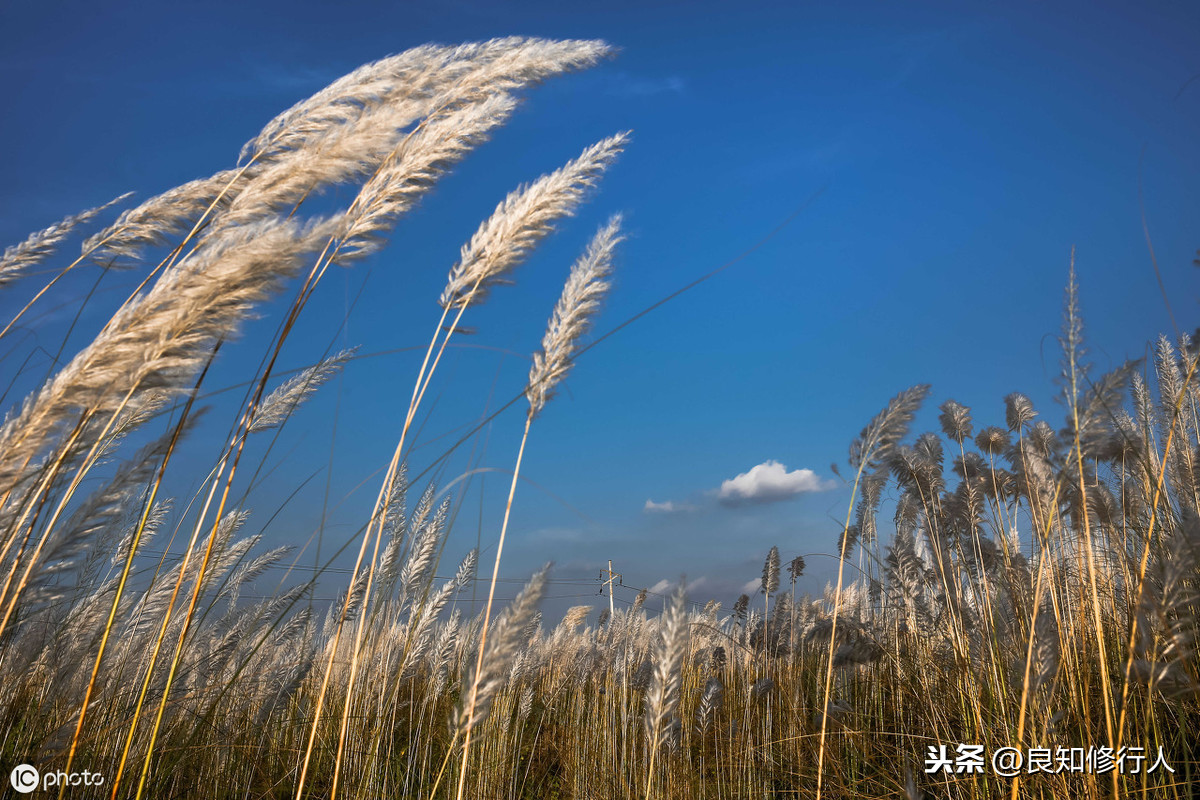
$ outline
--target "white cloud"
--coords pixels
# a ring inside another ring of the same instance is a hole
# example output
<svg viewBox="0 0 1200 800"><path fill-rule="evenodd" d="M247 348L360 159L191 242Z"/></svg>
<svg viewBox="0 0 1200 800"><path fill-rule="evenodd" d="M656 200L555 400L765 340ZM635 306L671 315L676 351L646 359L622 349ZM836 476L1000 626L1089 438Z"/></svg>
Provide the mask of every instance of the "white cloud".
<svg viewBox="0 0 1200 800"><path fill-rule="evenodd" d="M676 503L669 500L660 503L647 499L643 509L644 513L673 513L694 510L691 505L683 503Z"/></svg>
<svg viewBox="0 0 1200 800"><path fill-rule="evenodd" d="M724 504L735 505L750 503L768 503L789 499L803 493L823 491L835 487L835 482L823 480L810 469L800 469L789 472L784 464L774 460L769 460L731 479L723 481L717 493L718 500Z"/></svg>
<svg viewBox="0 0 1200 800"><path fill-rule="evenodd" d="M667 597L673 596L680 584L680 579L670 579L664 578L648 588L648 592ZM683 578L686 595L690 598L694 592L713 582L706 576L702 576L694 580Z"/></svg>
<svg viewBox="0 0 1200 800"><path fill-rule="evenodd" d="M752 595L757 592L761 591L761 578L754 578L741 587L741 591L743 594Z"/></svg>

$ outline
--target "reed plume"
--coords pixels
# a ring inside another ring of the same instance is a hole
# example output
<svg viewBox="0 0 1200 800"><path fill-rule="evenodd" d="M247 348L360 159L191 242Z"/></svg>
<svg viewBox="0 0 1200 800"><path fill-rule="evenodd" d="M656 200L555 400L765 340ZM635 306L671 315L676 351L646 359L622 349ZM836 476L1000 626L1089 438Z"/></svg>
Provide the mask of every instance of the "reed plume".
<svg viewBox="0 0 1200 800"><path fill-rule="evenodd" d="M670 607L660 619L656 659L649 688L646 693L644 722L649 756L645 794L649 799L654 779L654 768L660 746L663 744L670 718L676 713L680 694L680 669L688 644L688 626L685 592L682 581L671 598Z"/></svg>
<svg viewBox="0 0 1200 800"><path fill-rule="evenodd" d="M439 300L444 309L460 308L469 303L480 301L530 250L533 246L550 232L555 221L572 213L589 189L623 149L629 138L628 132L606 138L585 149L581 155L554 172L509 194L462 248L459 259L451 269L448 282Z"/></svg>
<svg viewBox="0 0 1200 800"><path fill-rule="evenodd" d="M527 626L533 618L544 591L550 564L547 564L533 576L513 602L496 620L492 632L481 643L482 657L479 668L470 683L472 687L468 703L458 709L455 725L456 729L464 737L487 716L493 701L509 672L509 668L519 649L529 637ZM469 682L464 678L464 686Z"/></svg>
<svg viewBox="0 0 1200 800"><path fill-rule="evenodd" d="M21 243L7 247L0 257L0 287L17 280L25 271L50 257L58 247L75 229L87 224L109 208L126 200L133 193L125 193L102 205L68 216L48 227L29 236Z"/></svg>
<svg viewBox="0 0 1200 800"><path fill-rule="evenodd" d="M484 647L506 534L519 473L532 421L544 407L555 386L567 373L579 338L585 333L609 285L605 280L610 271L613 252L619 240L620 216L614 216L594 237L583 255L574 265L550 320L541 351L535 355L526 394L529 404L500 532L492 576L483 616L483 630L475 672L470 692L457 797L461 800L464 791L475 705L484 668ZM605 147L595 146L588 150L595 156L581 159L577 164L604 164L615 152L622 137L613 137ZM580 180L585 180L595 167L572 166L568 173L582 169ZM475 279L476 288L485 277L495 277L493 273ZM535 227L542 215L532 214ZM526 202L518 200L514 207L526 206ZM547 185L558 186L560 181L554 180ZM543 192L530 187L535 196Z"/></svg>
<svg viewBox="0 0 1200 800"><path fill-rule="evenodd" d="M555 386L563 380L573 365L573 356L610 286L606 279L611 271L615 247L624 239L620 234L621 215L613 216L596 234L583 254L573 267L550 320L539 351L535 353L525 394L529 404L529 418L537 417L553 395Z"/></svg>
<svg viewBox="0 0 1200 800"><path fill-rule="evenodd" d="M780 570L780 560L779 551L777 546L772 546L764 563L761 584L761 589L765 595L770 596L774 594L779 588Z"/></svg>
<svg viewBox="0 0 1200 800"><path fill-rule="evenodd" d="M555 41L533 38L509 37L451 47L427 44L362 66L274 118L242 150L242 161L301 148L312 137L351 121L378 106L395 105L398 98L415 103L411 119L417 119L435 108L441 91L453 86L458 94L477 100L479 92L509 92L522 86L531 86L554 75L589 67L611 53L611 47L602 41L572 40Z"/></svg>
<svg viewBox="0 0 1200 800"><path fill-rule="evenodd" d="M904 391L893 397L885 408L874 417L850 446L849 464L857 469L840 545L838 574L829 629L829 654L826 663L822 707L827 708L832 700L832 688L835 648L846 557L850 545L851 533L850 516L853 511L856 491L865 471L877 469L892 456L901 439L905 436L913 418L931 388L927 385L919 385ZM823 786L824 764L828 714L822 714L818 746L818 763L816 797L820 800Z"/></svg>
<svg viewBox="0 0 1200 800"><path fill-rule="evenodd" d="M320 385L331 379L341 371L345 363L353 357L358 348L350 348L323 359L316 364L303 370L279 386L266 398L258 409L248 429L251 433L263 431L282 425L298 407L318 389Z"/></svg>

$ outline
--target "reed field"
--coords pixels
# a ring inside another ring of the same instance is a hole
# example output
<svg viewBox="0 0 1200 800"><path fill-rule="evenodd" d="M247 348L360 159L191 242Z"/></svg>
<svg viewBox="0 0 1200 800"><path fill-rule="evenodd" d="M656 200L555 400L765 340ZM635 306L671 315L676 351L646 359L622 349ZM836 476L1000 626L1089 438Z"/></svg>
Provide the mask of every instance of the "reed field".
<svg viewBox="0 0 1200 800"><path fill-rule="evenodd" d="M1074 265L1066 269L1058 389L1064 402L1047 413L1018 392L997 400L993 420L951 400L954 387L900 386L849 443L841 475L852 490L843 525L829 529L825 551L838 562L836 583L805 594L803 544L783 541L762 556L760 591L698 606L681 589L655 614L639 601L610 613L606 597L551 620L538 611L552 565L532 575L514 601L496 595L526 444L577 358L600 339L591 330L626 247L618 214L580 246L521 395L507 405L524 411L501 527L484 531L484 555L446 548L455 497L407 462L446 349L471 328L472 314L558 224L585 203L634 138L618 129L554 171L515 188L465 243L429 319L399 322L427 344L410 393L396 402L394 455L371 487L378 499L342 552L352 570L295 574L267 598L249 590L265 573L294 563L295 553L251 534L255 469L247 444L274 436L311 394L357 356L353 350L313 354L308 369L283 375L277 361L329 268L352 269L387 241L396 223L510 116L534 86L612 56L605 42L508 38L458 46L424 46L363 66L271 120L226 169L135 204L127 198L71 216L3 251L0 290L20 299L0 338L9 338L76 271L130 270L141 284L84 346L23 399L12 396L18 350L5 347L6 412L0 436L0 766L34 765L44 778L32 797L241 798L1189 798L1200 795L1200 660L1196 657L1200 600L1200 345L1186 335L1159 338L1149 359L1102 374L1089 369ZM165 489L198 422L209 369L234 347L262 354L234 417L224 421L219 457L190 479L194 495L169 497ZM269 341L237 337L268 301L285 302ZM922 404L939 406L940 430L913 429ZM472 617L462 593L476 578L488 591ZM342 591L329 605L311 602L317 581ZM1022 758L1013 777L995 768L1001 750Z"/></svg>

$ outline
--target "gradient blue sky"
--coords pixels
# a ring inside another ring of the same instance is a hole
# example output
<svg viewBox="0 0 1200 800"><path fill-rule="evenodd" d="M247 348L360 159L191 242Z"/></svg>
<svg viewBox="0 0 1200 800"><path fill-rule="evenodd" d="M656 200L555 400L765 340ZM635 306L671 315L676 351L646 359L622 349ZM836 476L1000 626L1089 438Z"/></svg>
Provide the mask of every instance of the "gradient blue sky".
<svg viewBox="0 0 1200 800"><path fill-rule="evenodd" d="M269 475L250 499L260 528L302 481L311 479L265 528L271 541L304 543L319 522L328 484L327 553L364 521L396 437L417 364L416 354L438 317L435 301L459 246L509 189L554 168L605 134L632 128L634 142L582 214L565 225L468 323L480 331L447 363L412 463L419 470L441 454L450 435L519 390L568 266L600 221L619 210L629 221L613 294L597 327L602 332L751 246L820 191L801 215L749 257L590 350L532 432L502 574L519 578L548 558L557 561L556 603L595 602L595 574L609 557L633 587L689 576L695 598L732 602L775 543L785 557L832 550L849 495L829 470L863 425L893 393L919 382L935 387L917 431L936 427L936 406L950 397L973 407L978 426L1003 422L1003 395L1023 390L1058 428L1062 409L1052 403L1063 290L1074 245L1090 349L1099 370L1143 354L1147 341L1173 329L1151 265L1143 214L1178 326L1195 329L1200 208L1200 6L1194 3L601 3L283 3L7 3L0 7L0 81L6 108L0 143L0 247L64 216L133 189L141 198L232 165L242 144L276 113L364 62L430 41L453 43L513 34L604 39L622 48L616 60L534 90L513 122L457 169L398 228L388 249L366 265L330 276L284 356L289 368L313 362L328 345L360 345L364 354L295 418L268 456ZM481 536L488 564L523 419L519 406L502 415L472 443L476 465L500 470L470 483L446 554L455 560ZM716 495L723 482L769 461L815 473L795 485L815 489L771 502L726 504ZM95 273L67 286L0 368L7 384L31 347L55 349L70 319L65 303L90 289ZM256 363L277 319L272 306L228 354L209 387L233 384ZM67 354L79 348L138 274L107 277L69 339ZM214 458L214 440L200 435L177 463L172 486L183 499ZM32 279L0 295L6 321L37 286ZM803 589L820 591L833 561L813 558ZM38 350L17 386L46 373L49 357ZM214 432L229 425L228 394L214 398ZM446 483L472 464L465 448L440 474ZM676 510L648 512L648 499Z"/></svg>

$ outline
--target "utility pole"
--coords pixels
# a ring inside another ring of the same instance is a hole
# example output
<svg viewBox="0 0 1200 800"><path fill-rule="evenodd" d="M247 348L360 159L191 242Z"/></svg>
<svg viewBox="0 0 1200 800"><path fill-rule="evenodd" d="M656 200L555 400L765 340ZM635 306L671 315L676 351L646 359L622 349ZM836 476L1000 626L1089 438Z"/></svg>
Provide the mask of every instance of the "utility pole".
<svg viewBox="0 0 1200 800"><path fill-rule="evenodd" d="M615 613L613 595L613 581L622 577L621 575L613 572L612 567L612 559L608 560L608 569L605 571L608 577L604 582L607 584L610 604L610 619ZM602 578L605 573L602 572Z"/></svg>

